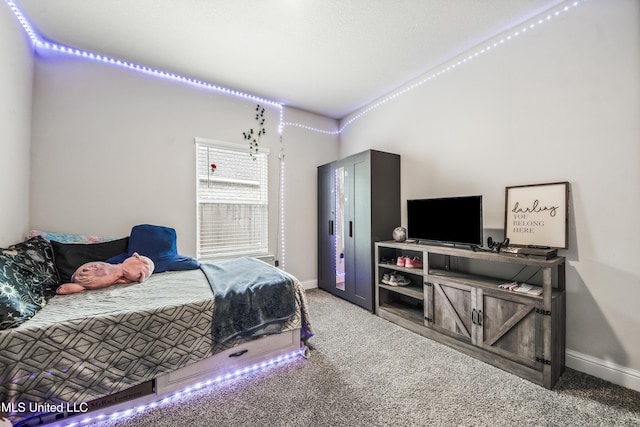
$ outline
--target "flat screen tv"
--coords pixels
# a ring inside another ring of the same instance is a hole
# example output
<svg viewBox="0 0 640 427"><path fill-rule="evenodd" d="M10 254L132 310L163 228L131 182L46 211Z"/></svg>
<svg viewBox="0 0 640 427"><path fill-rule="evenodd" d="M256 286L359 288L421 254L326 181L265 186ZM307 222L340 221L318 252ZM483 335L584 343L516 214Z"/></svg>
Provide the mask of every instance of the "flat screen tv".
<svg viewBox="0 0 640 427"><path fill-rule="evenodd" d="M409 239L421 241L428 243L440 243L456 245L463 245L475 247L483 245L482 195L470 196L420 199L407 200L407 234Z"/></svg>

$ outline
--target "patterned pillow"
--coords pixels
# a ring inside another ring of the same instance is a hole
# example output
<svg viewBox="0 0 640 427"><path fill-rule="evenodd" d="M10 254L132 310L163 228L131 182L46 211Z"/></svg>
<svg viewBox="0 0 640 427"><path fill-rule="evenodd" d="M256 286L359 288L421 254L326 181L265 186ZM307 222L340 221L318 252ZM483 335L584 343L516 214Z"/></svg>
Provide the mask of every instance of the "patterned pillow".
<svg viewBox="0 0 640 427"><path fill-rule="evenodd" d="M28 271L25 273L21 268L13 264L12 260L0 254L0 330L16 327L23 323L35 315L46 303L44 296L35 295L29 288L28 284L30 280Z"/></svg>
<svg viewBox="0 0 640 427"><path fill-rule="evenodd" d="M44 297L46 301L55 294L55 290L60 283L54 260L53 250L50 242L39 236L37 236L5 249L0 249L0 265L5 265L5 279L8 280L12 277L18 277L22 285L27 287L32 293L38 297Z"/></svg>

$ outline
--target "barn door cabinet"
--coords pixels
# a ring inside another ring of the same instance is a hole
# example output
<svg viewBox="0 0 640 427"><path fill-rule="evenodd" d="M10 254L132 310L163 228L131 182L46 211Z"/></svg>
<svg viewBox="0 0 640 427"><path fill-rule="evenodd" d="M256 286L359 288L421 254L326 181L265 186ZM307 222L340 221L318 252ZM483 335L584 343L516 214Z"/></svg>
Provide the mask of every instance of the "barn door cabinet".
<svg viewBox="0 0 640 427"><path fill-rule="evenodd" d="M401 216L400 197L400 155L373 150L369 150L328 164L318 167L318 287L373 312L374 288L374 241L392 238L393 229L400 225Z"/></svg>
<svg viewBox="0 0 640 427"><path fill-rule="evenodd" d="M549 260L442 246L432 246L391 242L376 243L377 271L376 314L423 335L451 346L472 356L551 389L565 368L565 258L557 257ZM498 288L500 284L514 280L514 276L517 280L542 286L542 295L523 294ZM419 270L396 267L389 260L398 256L421 256L425 266ZM394 271L412 279L407 287L391 287L380 282L387 271ZM422 278L422 292L418 293L418 284Z"/></svg>

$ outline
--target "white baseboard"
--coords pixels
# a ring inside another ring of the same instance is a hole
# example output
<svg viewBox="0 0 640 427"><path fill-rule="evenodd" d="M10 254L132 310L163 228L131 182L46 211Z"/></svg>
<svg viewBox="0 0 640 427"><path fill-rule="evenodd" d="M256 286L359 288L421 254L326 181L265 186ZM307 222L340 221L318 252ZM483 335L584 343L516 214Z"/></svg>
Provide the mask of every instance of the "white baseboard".
<svg viewBox="0 0 640 427"><path fill-rule="evenodd" d="M318 288L317 280L315 278L314 280L310 280L302 282L301 283L304 289L306 290Z"/></svg>
<svg viewBox="0 0 640 427"><path fill-rule="evenodd" d="M640 391L640 372L629 368L624 367L608 361L603 360L571 350L566 350L566 366L575 370L586 373L624 387L638 391Z"/></svg>

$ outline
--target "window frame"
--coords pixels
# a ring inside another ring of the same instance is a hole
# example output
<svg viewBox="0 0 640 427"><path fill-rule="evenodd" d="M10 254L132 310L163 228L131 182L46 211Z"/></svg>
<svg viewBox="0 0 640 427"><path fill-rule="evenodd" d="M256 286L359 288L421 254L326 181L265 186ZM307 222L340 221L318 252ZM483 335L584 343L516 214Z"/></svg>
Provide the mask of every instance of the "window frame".
<svg viewBox="0 0 640 427"><path fill-rule="evenodd" d="M233 151L245 154L249 160L250 153L248 147L244 144L194 137L195 148L196 212L196 248L197 258L202 261L216 261L244 256L263 257L269 254L269 159L270 149L261 147L256 156L260 156L256 161L263 161L265 170L258 181L258 191L264 191L265 195L264 201L255 205L262 206L266 218L262 224L261 234L264 238L264 242L248 250L236 251L224 251L212 254L203 248L201 208L205 202L201 197L201 184L204 179L200 169L201 165L200 150L202 146L222 150ZM254 180L250 182L239 179L227 181L236 184L256 185ZM236 205L248 205L246 201L237 200ZM218 178L216 182L224 182L225 178ZM206 182L212 182L207 174ZM226 199L226 203L232 204L229 199ZM208 204L216 204L211 200Z"/></svg>

